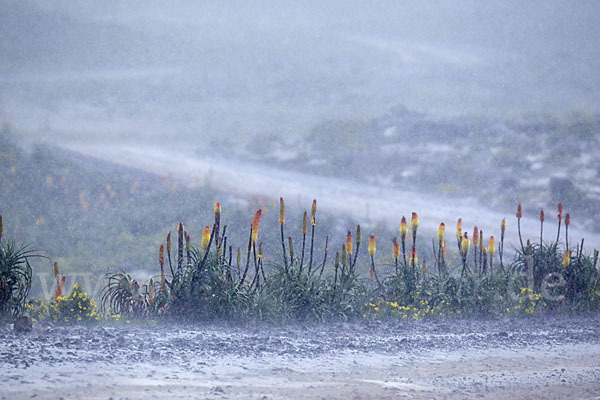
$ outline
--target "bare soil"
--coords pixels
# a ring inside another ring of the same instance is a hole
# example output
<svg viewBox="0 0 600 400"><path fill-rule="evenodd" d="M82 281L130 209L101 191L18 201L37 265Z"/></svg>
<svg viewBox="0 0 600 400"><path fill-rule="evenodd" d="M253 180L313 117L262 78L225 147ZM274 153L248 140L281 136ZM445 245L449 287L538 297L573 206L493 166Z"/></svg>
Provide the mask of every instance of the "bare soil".
<svg viewBox="0 0 600 400"><path fill-rule="evenodd" d="M412 322L275 326L206 324L172 324L163 322L155 326L79 327L59 327L38 324L30 334L16 334L7 326L3 328L0 343L0 399L152 399L175 398L224 399L309 399L484 398L600 398L600 316L581 317L525 318L480 321L466 320Z"/></svg>

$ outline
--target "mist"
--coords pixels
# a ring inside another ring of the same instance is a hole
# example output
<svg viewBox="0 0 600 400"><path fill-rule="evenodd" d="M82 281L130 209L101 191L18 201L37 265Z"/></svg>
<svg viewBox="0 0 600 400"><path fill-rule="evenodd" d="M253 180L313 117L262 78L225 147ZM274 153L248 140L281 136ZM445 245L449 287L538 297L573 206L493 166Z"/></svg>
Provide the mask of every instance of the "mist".
<svg viewBox="0 0 600 400"><path fill-rule="evenodd" d="M590 150L598 144L600 74L598 7L593 1L570 5L558 1L481 3L475 2L383 2L371 7L361 2L333 2L304 5L282 2L212 4L207 2L143 3L115 2L108 6L85 1L66 4L62 2L3 1L0 58L0 120L12 127L25 142L45 142L74 149L98 145L139 144L175 152L190 152L296 170L457 199L474 198L485 208L511 213L520 201L533 212L563 200L576 216L575 224L588 220L587 229L596 230L600 190L597 161ZM565 192L574 184L578 194L569 199Z"/></svg>

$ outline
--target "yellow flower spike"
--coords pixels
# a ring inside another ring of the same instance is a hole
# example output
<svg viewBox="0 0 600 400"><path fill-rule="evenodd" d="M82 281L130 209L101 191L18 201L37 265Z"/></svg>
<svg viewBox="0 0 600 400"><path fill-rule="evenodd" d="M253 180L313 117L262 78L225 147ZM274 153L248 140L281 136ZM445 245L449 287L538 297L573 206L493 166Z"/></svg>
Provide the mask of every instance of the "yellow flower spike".
<svg viewBox="0 0 600 400"><path fill-rule="evenodd" d="M262 209L258 209L260 210L257 210L253 219L251 227L252 227L251 232L251 237L252 243L256 243L256 242L258 235L260 220L261 219Z"/></svg>
<svg viewBox="0 0 600 400"><path fill-rule="evenodd" d="M211 235L210 228L211 227L207 226L203 229L202 235L201 246L201 248L203 252L206 251L207 248L209 244Z"/></svg>
<svg viewBox="0 0 600 400"><path fill-rule="evenodd" d="M522 217L522 208L521 204L518 204L517 210L516 213L516 217L517 219L521 219Z"/></svg>
<svg viewBox="0 0 600 400"><path fill-rule="evenodd" d="M348 231L347 234L345 246L346 250L346 252L350 255L352 254L353 248L352 235L350 231Z"/></svg>
<svg viewBox="0 0 600 400"><path fill-rule="evenodd" d="M317 203L316 199L314 199L312 204L311 213L311 225L314 226L316 225L316 219Z"/></svg>
<svg viewBox="0 0 600 400"><path fill-rule="evenodd" d="M474 229L472 239L474 247L479 245L479 232L477 226L475 226Z"/></svg>
<svg viewBox="0 0 600 400"><path fill-rule="evenodd" d="M570 264L570 253L567 249L564 254L562 263L564 268L567 268Z"/></svg>
<svg viewBox="0 0 600 400"><path fill-rule="evenodd" d="M403 215L401 222L400 228L399 231L401 236L401 240L404 241L406 237L407 233L407 221L405 217Z"/></svg>
<svg viewBox="0 0 600 400"><path fill-rule="evenodd" d="M159 263L161 266L165 264L165 251L164 244L161 244L159 250Z"/></svg>
<svg viewBox="0 0 600 400"><path fill-rule="evenodd" d="M464 258L467 255L470 247L471 242L468 237L467 232L465 232L463 236L463 238L461 242L461 248Z"/></svg>
<svg viewBox="0 0 600 400"><path fill-rule="evenodd" d="M437 235L438 241L439 243L443 242L445 234L445 224L442 222L439 227L438 230Z"/></svg>
<svg viewBox="0 0 600 400"><path fill-rule="evenodd" d="M302 230L302 234L305 235L306 235L307 231L307 214L308 213L304 212L303 219Z"/></svg>
<svg viewBox="0 0 600 400"><path fill-rule="evenodd" d="M171 232L169 232L167 236L167 245L166 249L168 253L170 253L172 248L171 236Z"/></svg>
<svg viewBox="0 0 600 400"><path fill-rule="evenodd" d="M400 245L395 236L392 240L393 244L393 257L395 260L399 258L400 252Z"/></svg>
<svg viewBox="0 0 600 400"><path fill-rule="evenodd" d="M236 266L240 267L241 265L241 250L239 246L237 249L236 262Z"/></svg>
<svg viewBox="0 0 600 400"><path fill-rule="evenodd" d="M342 264L345 265L346 265L347 261L347 253L345 244L343 244L342 247Z"/></svg>
<svg viewBox="0 0 600 400"><path fill-rule="evenodd" d="M410 228L413 233L415 232L419 225L419 221L418 216L416 212L412 212L412 215L410 223Z"/></svg>
<svg viewBox="0 0 600 400"><path fill-rule="evenodd" d="M462 230L462 220L460 217L457 221L456 236L460 242L461 239L462 241L462 235L463 237Z"/></svg>
<svg viewBox="0 0 600 400"><path fill-rule="evenodd" d="M489 255L491 260L493 258L495 251L495 241L494 236L490 236L488 243L487 252Z"/></svg>
<svg viewBox="0 0 600 400"><path fill-rule="evenodd" d="M285 203L283 198L281 196L280 199L279 217L278 221L280 225L285 223Z"/></svg>
<svg viewBox="0 0 600 400"><path fill-rule="evenodd" d="M369 238L368 251L369 256L372 258L374 257L376 250L376 239L374 235L371 235Z"/></svg>

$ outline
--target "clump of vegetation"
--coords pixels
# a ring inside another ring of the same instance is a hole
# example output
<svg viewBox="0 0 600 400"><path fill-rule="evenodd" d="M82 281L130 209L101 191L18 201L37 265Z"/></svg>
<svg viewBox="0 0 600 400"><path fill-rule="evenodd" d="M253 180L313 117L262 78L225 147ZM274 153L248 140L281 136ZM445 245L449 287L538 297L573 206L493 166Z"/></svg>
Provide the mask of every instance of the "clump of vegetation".
<svg viewBox="0 0 600 400"><path fill-rule="evenodd" d="M13 241L7 241L3 240L3 222L1 214L0 216L0 319L12 318L20 316L22 312L31 287L32 279L32 269L30 263L30 258L39 256L27 246L19 246Z"/></svg>
<svg viewBox="0 0 600 400"><path fill-rule="evenodd" d="M54 266L54 270L56 281L56 288L53 302L46 302L43 300L29 300L25 305L25 313L30 317L33 322L46 321L57 323L86 323L95 322L101 319L101 315L97 311L95 302L90 296L78 283L74 284L70 294L66 296L63 295L65 281L66 277L60 275L57 263L55 261Z"/></svg>
<svg viewBox="0 0 600 400"><path fill-rule="evenodd" d="M539 246L520 238L521 206L517 210L517 227L522 246L511 263L506 263L504 251L505 219L500 223L500 239L497 253L494 235L489 237L486 245L483 232L475 227L471 239L458 219L456 231L457 258L447 249L444 223L440 224L431 263L419 259L417 249L418 215L413 213L410 223L403 217L400 226L400 240L393 238L391 262L377 263L375 258L377 247L375 235L370 235L367 245L369 278L365 279L358 271L357 261L362 242L361 228L357 226L355 236L349 231L333 261L328 264L329 238L325 237L324 246L320 247L315 235L317 202L313 202L310 214L303 214L298 253L291 235L286 238L285 202L281 198L279 218L281 246L281 262L264 263L263 244L259 239L261 209L257 210L250 225L245 253L228 244L227 226L221 227L221 205L215 204L213 225L204 227L199 248L192 246L190 237L181 223L177 226L176 249L174 254L170 232L159 250L160 275L141 286L125 273L111 275L103 291L103 306L118 313L136 316L170 315L194 319L244 319L255 318L272 321L307 320L405 318L418 319L444 316L518 314L534 314L559 309L594 311L600 309L599 275L597 267L597 250L592 257L584 253L582 243L571 249L568 240L570 218L567 213L564 223L564 250L560 240L561 228L560 224L555 241L543 242L543 212ZM317 261L316 248L322 248L322 261ZM563 221L562 206L559 206L559 222ZM564 285L556 284L555 279L561 279Z"/></svg>
<svg viewBox="0 0 600 400"><path fill-rule="evenodd" d="M101 315L97 313L95 301L91 299L88 293L84 291L80 285L76 283L68 296L60 296L56 298L54 302L45 302L42 300L30 300L25 306L25 311L33 322L46 321L57 323L87 323L96 322L101 319Z"/></svg>

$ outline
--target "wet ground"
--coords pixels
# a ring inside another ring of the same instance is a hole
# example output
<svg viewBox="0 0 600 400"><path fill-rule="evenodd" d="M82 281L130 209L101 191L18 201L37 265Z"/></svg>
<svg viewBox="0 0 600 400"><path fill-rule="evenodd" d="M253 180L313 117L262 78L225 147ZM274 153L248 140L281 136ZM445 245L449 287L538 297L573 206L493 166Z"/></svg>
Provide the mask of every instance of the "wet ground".
<svg viewBox="0 0 600 400"><path fill-rule="evenodd" d="M112 399L206 398L215 399L238 398L274 399L293 398L559 398L600 398L600 316L577 317L383 323L270 326L188 325L81 327L58 327L37 325L30 334L16 334L7 327L2 328L0 349L0 399L36 398L40 399L73 398Z"/></svg>

